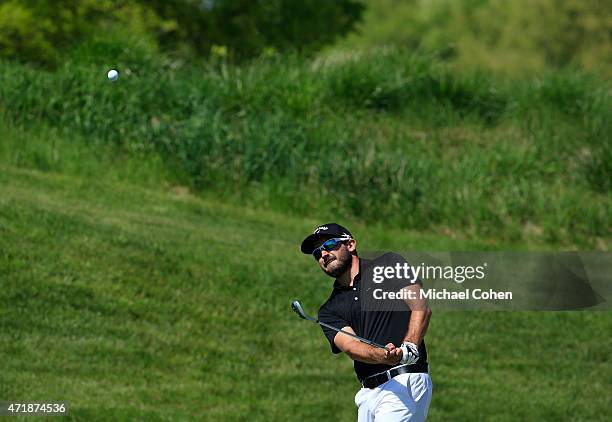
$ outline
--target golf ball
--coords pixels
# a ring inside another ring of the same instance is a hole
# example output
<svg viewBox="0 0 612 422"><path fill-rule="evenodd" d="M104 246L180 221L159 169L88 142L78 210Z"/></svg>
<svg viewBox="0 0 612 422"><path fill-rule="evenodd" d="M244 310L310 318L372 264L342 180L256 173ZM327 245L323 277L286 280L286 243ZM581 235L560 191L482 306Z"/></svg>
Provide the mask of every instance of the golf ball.
<svg viewBox="0 0 612 422"><path fill-rule="evenodd" d="M107 75L109 80L114 81L118 80L119 74L116 69L112 69L110 70L109 70Z"/></svg>

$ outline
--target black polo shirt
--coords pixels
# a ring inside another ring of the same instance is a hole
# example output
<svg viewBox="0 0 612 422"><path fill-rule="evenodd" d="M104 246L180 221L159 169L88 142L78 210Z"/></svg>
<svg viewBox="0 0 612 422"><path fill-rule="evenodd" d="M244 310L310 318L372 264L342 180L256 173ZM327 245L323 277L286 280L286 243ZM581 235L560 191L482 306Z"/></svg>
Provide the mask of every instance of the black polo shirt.
<svg viewBox="0 0 612 422"><path fill-rule="evenodd" d="M371 301L367 303L362 303L372 297L370 291L380 285L372 283L373 268L377 266L394 266L398 263L406 262L404 258L397 254L389 253L373 260L360 259L360 269L353 281L353 285L348 287L342 286L335 281L331 295L319 310L318 315L319 320L339 329L349 326L360 336L383 345L391 342L396 346L401 345L408 329L411 312L407 304L402 300L385 301L384 307L376 303L379 309L374 308ZM380 364L371 364L358 361L354 361L354 368L357 376L360 381L371 375L390 369L392 366ZM333 354L342 352L334 343L334 336L343 334L322 326L321 327L331 346ZM427 354L424 340L419 347L420 357L419 362L427 362ZM395 284L391 290L396 291L410 283L396 279ZM362 275L367 278L362 281Z"/></svg>

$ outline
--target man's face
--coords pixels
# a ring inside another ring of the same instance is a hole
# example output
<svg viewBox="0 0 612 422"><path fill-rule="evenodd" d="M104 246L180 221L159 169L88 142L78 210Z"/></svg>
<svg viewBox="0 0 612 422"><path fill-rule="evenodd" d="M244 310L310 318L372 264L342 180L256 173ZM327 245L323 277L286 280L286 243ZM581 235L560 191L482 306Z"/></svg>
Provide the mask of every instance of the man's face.
<svg viewBox="0 0 612 422"><path fill-rule="evenodd" d="M350 269L352 261L352 256L347 245L347 242L341 242L333 251L327 251L323 250L320 258L318 262L322 270L331 277L337 278ZM321 239L321 241L316 244L317 248L319 246L328 239Z"/></svg>

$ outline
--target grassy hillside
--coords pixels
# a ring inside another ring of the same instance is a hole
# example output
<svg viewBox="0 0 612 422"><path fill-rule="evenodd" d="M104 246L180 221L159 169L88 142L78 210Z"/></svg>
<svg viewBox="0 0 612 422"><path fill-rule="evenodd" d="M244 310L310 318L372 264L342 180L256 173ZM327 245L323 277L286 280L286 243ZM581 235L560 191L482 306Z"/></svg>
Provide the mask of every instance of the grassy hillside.
<svg viewBox="0 0 612 422"><path fill-rule="evenodd" d="M318 222L196 198L183 186L150 187L121 180L132 172L127 164L113 174L85 178L0 165L0 350L3 366L0 376L0 397L18 400L66 400L71 403L73 420L183 420L187 419L255 421L288 420L354 420L355 411L352 398L357 386L347 357L332 357L318 328L297 318L289 309L291 299L300 298L310 312L328 295L329 283L310 259L297 251L301 236ZM535 313L439 312L434 315L428 336L434 384L431 420L607 420L611 372L610 357L612 320L607 312ZM475 239L441 237L388 229L377 235L356 220L347 220L364 248L482 249L513 248L517 246Z"/></svg>
<svg viewBox="0 0 612 422"><path fill-rule="evenodd" d="M116 63L85 64L69 62L55 74L7 63L0 66L0 118L7 144L3 154L7 163L27 165L44 170L86 172L74 149L93 148L118 151L121 155L139 157L146 163L153 162L169 178L209 197L325 220L348 214L369 225L385 222L385 226L490 237L512 242L553 242L569 247L609 249L612 168L609 111L612 107L609 83L578 72L560 71L525 80L510 81L479 73L457 73L425 56L415 56L400 50L387 50L358 57L337 55L313 61L274 57L236 68L219 62L200 67L184 66L126 48L117 52ZM25 132L24 136L44 140L30 150L10 132ZM103 76L110 66L120 69L122 77L114 84Z"/></svg>
<svg viewBox="0 0 612 422"><path fill-rule="evenodd" d="M354 420L353 396L358 386L348 357L332 356L319 328L298 319L288 306L297 297L311 313L329 294L330 282L297 247L303 236L324 220L340 220L352 229L362 250L513 250L610 249L610 153L610 86L605 82L577 72L554 72L532 79L510 81L476 73L457 74L429 58L391 50L360 58L337 55L313 61L275 56L235 68L218 61L202 67L181 65L128 48L117 50L115 63L71 61L53 74L21 65L0 63L0 355L0 398L11 400L65 400L71 403L73 420ZM611 373L610 313L586 312L549 313L435 312L428 336L434 386L431 420L607 420ZM109 83L104 76L110 66L121 70L119 82Z"/></svg>

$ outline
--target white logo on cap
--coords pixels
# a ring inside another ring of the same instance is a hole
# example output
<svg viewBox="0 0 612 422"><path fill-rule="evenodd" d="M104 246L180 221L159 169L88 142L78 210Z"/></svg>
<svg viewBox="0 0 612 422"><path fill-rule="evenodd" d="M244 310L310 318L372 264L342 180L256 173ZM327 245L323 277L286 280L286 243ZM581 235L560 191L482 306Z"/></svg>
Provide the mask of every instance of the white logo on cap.
<svg viewBox="0 0 612 422"><path fill-rule="evenodd" d="M321 226L317 228L314 232L314 234L318 234L320 230L321 231L324 230L328 230L328 227L326 226Z"/></svg>

